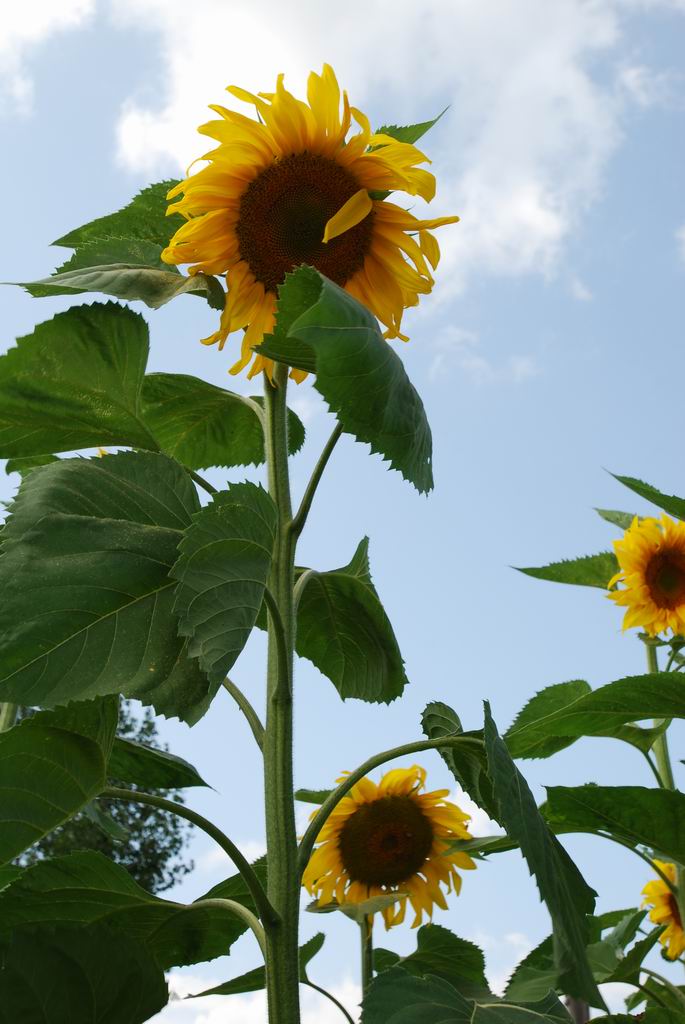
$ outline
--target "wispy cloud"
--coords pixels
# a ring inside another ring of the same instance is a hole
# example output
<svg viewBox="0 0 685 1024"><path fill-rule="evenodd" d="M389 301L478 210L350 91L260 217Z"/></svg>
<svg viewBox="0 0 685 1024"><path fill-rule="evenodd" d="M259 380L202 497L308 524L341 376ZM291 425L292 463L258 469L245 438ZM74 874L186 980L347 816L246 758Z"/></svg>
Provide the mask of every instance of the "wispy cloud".
<svg viewBox="0 0 685 1024"><path fill-rule="evenodd" d="M682 264L685 266L685 224L677 230L675 234L678 250L679 258Z"/></svg>
<svg viewBox="0 0 685 1024"><path fill-rule="evenodd" d="M535 357L529 354L509 354L503 362L496 363L484 353L479 336L476 332L450 325L438 332L433 344L433 355L428 371L429 379L433 381L458 373L463 374L477 385L496 384L518 384L538 375L541 371Z"/></svg>

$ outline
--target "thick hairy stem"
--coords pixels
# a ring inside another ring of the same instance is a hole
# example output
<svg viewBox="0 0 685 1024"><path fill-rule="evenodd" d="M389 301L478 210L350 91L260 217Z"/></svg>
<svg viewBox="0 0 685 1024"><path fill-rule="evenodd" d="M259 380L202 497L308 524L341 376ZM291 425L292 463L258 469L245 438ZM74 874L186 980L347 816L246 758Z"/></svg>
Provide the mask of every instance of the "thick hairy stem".
<svg viewBox="0 0 685 1024"><path fill-rule="evenodd" d="M0 703L0 732L8 731L15 723L19 710L18 705L10 703Z"/></svg>
<svg viewBox="0 0 685 1024"><path fill-rule="evenodd" d="M167 811L185 819L198 827L215 840L220 847L225 851L243 877L254 900L261 919L266 924L278 921L276 912L269 902L259 879L253 868L232 840L206 818L182 804L167 799L158 795L108 786L101 794L101 797L151 805Z"/></svg>
<svg viewBox="0 0 685 1024"><path fill-rule="evenodd" d="M369 915L364 921L360 922L361 950L361 985L364 998L373 979L373 915Z"/></svg>
<svg viewBox="0 0 685 1024"><path fill-rule="evenodd" d="M267 960L267 991L269 1024L299 1024L299 952L298 948L299 884L294 804L292 733L293 707L292 676L295 627L293 602L294 580L294 542L288 466L287 411L286 401L287 368L277 363L272 384L265 376L265 442L270 493L278 509L278 528L268 588L269 623L268 628L267 707L264 742L265 810L268 865L268 897L279 916L279 923L266 928Z"/></svg>

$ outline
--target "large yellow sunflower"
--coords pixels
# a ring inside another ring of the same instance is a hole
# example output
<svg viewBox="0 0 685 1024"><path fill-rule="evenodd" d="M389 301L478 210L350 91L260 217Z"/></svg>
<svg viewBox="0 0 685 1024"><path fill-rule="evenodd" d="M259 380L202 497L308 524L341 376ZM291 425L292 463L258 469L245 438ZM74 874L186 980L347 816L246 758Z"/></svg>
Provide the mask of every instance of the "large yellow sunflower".
<svg viewBox="0 0 685 1024"><path fill-rule="evenodd" d="M310 73L305 104L284 88L282 76L278 76L276 92L255 95L232 85L227 91L256 108L258 121L221 106L210 106L220 117L198 129L219 144L202 158L209 163L170 191L168 199L183 196L168 209L187 218L161 256L169 264L190 264L189 273L225 274L228 292L219 330L203 341L223 347L229 333L245 327L240 358L230 370L236 374L252 361L248 377L271 367L270 362L252 351L273 328L277 288L289 271L300 264L311 264L366 305L386 327L386 337L401 337L401 319L405 307L418 305L420 295L430 292L440 252L430 229L459 220L456 216L422 220L381 196L388 191L402 191L430 201L435 193L435 176L417 165L429 160L414 146L371 131L369 119L349 103L330 66L324 65L321 75ZM348 139L353 119L360 130ZM294 370L295 380L307 375Z"/></svg>
<svg viewBox="0 0 685 1024"><path fill-rule="evenodd" d="M627 608L623 622L623 629L639 626L652 636L670 628L675 633L685 632L685 524L664 515L660 519L648 518L640 520L636 517L622 538L613 543L621 570L608 583L609 588L620 582L624 584L624 588L611 591L608 596L619 605Z"/></svg>
<svg viewBox="0 0 685 1024"><path fill-rule="evenodd" d="M644 897L643 906L652 906L649 915L650 920L657 925L667 925L659 940L665 948L666 954L672 960L678 959L685 950L685 933L675 895L663 879L659 878L648 883L641 892ZM674 864L655 860L654 864L661 870L672 883L676 883L676 869Z"/></svg>
<svg viewBox="0 0 685 1024"><path fill-rule="evenodd" d="M420 925L424 911L431 918L433 906L447 907L441 884L459 893L462 880L456 868L475 869L474 861L464 852L448 852L450 839L471 839L466 824L470 817L445 799L449 790L423 792L427 772L416 765L406 769L388 771L377 784L368 778L361 779L339 803L317 837L318 846L313 852L303 878L303 884L322 906L334 900L340 903L362 902L372 897L394 892L407 893L405 897L382 911L387 928L401 923L405 916L407 897L415 913L412 928Z"/></svg>

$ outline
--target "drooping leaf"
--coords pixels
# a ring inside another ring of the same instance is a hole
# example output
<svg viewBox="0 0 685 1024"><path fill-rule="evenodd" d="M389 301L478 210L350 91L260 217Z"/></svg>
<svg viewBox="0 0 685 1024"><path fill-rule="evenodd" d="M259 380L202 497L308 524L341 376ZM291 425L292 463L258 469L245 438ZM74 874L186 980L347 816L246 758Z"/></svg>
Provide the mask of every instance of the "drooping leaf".
<svg viewBox="0 0 685 1024"><path fill-rule="evenodd" d="M564 560L540 567L515 567L521 572L534 578L568 584L596 587L605 591L610 580L620 569L615 553L608 551L569 560Z"/></svg>
<svg viewBox="0 0 685 1024"><path fill-rule="evenodd" d="M155 897L140 887L125 869L99 853L87 851L40 862L24 870L21 876L0 892L0 941L7 941L17 929L79 927L106 923L134 941L142 942L163 969L202 962L226 954L229 948L247 928L242 920L221 907L203 906L201 900L185 905ZM212 898L219 893L254 910L254 904L240 875L218 885L203 898Z"/></svg>
<svg viewBox="0 0 685 1024"><path fill-rule="evenodd" d="M189 998L199 998L211 995L231 995L251 992L264 989L266 982L266 971L263 965L238 977L214 987L188 997ZM323 946L325 938L324 933L318 933L302 945L299 952L299 960L300 980L304 982L308 981L306 969L310 962Z"/></svg>
<svg viewBox="0 0 685 1024"><path fill-rule="evenodd" d="M422 727L425 734L430 740L453 735L461 735L467 742L459 746L438 748L438 752L458 783L479 806L486 811L491 818L496 817L498 807L493 791L492 782L488 775L487 761L482 732L463 732L460 720L454 711L443 702L431 702L425 709L422 715Z"/></svg>
<svg viewBox="0 0 685 1024"><path fill-rule="evenodd" d="M260 354L316 374L314 385L339 421L344 431L369 444L421 492L432 489L432 444L430 431L421 399L409 380L400 359L390 344L383 339L376 320L369 311L346 292L311 268L304 266L287 276L279 291L278 316L275 331L256 349Z"/></svg>
<svg viewBox="0 0 685 1024"><path fill-rule="evenodd" d="M103 458L63 460L35 470L24 479L4 532L0 574L3 601L0 610L0 700L49 706L118 692L154 705L159 713L195 722L204 712L216 691L187 652L173 609L175 583L168 574L177 557L177 544L200 504L191 481L178 464L160 454L124 453Z"/></svg>
<svg viewBox="0 0 685 1024"><path fill-rule="evenodd" d="M140 415L140 395L148 352L148 331L144 320L130 309L110 303L73 308L36 327L33 334L18 339L17 346L0 358L0 458L37 456L101 445L130 445L154 450L157 445Z"/></svg>
<svg viewBox="0 0 685 1024"><path fill-rule="evenodd" d="M297 789L294 795L296 800L307 803L319 805L323 803L334 790L321 790Z"/></svg>
<svg viewBox="0 0 685 1024"><path fill-rule="evenodd" d="M428 121L406 126L384 125L376 130L376 134L383 134L388 135L400 142L414 144L433 127L443 116L448 108L446 108L435 118Z"/></svg>
<svg viewBox="0 0 685 1024"><path fill-rule="evenodd" d="M173 578L179 581L173 610L179 619L179 634L190 639L188 649L210 680L218 686L230 670L245 644L259 613L270 568L277 523L277 509L268 492L251 483L232 484L227 490L214 495L213 502L195 514L179 546L180 556L172 571Z"/></svg>
<svg viewBox="0 0 685 1024"><path fill-rule="evenodd" d="M676 791L651 789L637 786L608 786L585 785L577 787L547 787L547 804L543 808L546 819L556 826L563 826L566 831L604 831L633 845L643 845L659 853L668 860L683 862L685 858L685 795Z"/></svg>
<svg viewBox="0 0 685 1024"><path fill-rule="evenodd" d="M130 831L114 819L112 815L105 811L99 800L96 797L83 807L83 813L102 834L117 843L122 843L128 841L130 837Z"/></svg>
<svg viewBox="0 0 685 1024"><path fill-rule="evenodd" d="M634 514L620 511L596 508L595 510L601 518L624 531L630 527L635 517Z"/></svg>
<svg viewBox="0 0 685 1024"><path fill-rule="evenodd" d="M401 694L407 682L403 660L391 625L371 580L368 559L368 538L363 538L349 564L339 569L318 573L308 581L298 605L296 645L297 654L308 659L333 683L343 699L355 698L371 702L389 703ZM298 570L300 576L307 570Z"/></svg>
<svg viewBox="0 0 685 1024"><path fill-rule="evenodd" d="M306 907L307 912L317 914L325 914L340 912L361 926L372 914L380 913L396 904L408 894L398 891L380 894L358 902L352 902L340 903L334 900L328 903L320 904L315 900Z"/></svg>
<svg viewBox="0 0 685 1024"><path fill-rule="evenodd" d="M164 974L144 944L103 924L83 928L64 928L49 932L18 931L4 947L0 946L0 1024L139 1024L148 1020L162 1009L168 1001L168 990Z"/></svg>
<svg viewBox="0 0 685 1024"><path fill-rule="evenodd" d="M666 512L680 520L685 520L685 499L675 496L666 495L651 485L633 477L612 474L620 483Z"/></svg>
<svg viewBox="0 0 685 1024"><path fill-rule="evenodd" d="M81 246L90 242L106 239L136 239L158 244L161 248L167 245L173 234L183 223L183 219L180 215L174 214L167 216L166 212L168 207L167 194L179 181L170 179L146 187L131 200L126 206L112 214L100 217L69 232L54 242L54 245L77 249Z"/></svg>
<svg viewBox="0 0 685 1024"><path fill-rule="evenodd" d="M75 705L52 712L40 712L0 734L0 863L8 862L88 804L106 786L107 762L118 719L117 701L109 698Z"/></svg>
<svg viewBox="0 0 685 1024"><path fill-rule="evenodd" d="M181 374L155 373L144 376L142 393L142 417L162 450L191 469L203 469L214 466L259 465L265 460L263 430L254 404L261 405L261 399L245 397L228 391L194 377ZM299 450L304 442L304 427L293 411L288 410L289 450L292 455Z"/></svg>
<svg viewBox="0 0 685 1024"><path fill-rule="evenodd" d="M493 999L479 1003L465 998L449 983L437 977L418 978L399 967L395 967L378 975L373 981L363 1002L362 1024L571 1024L571 1019L554 993L549 993L543 1000L525 1007Z"/></svg>
<svg viewBox="0 0 685 1024"><path fill-rule="evenodd" d="M178 789L188 787L208 785L193 766L182 758L170 752L142 744L135 741L116 737L109 764L109 773L112 778L125 783L132 784L144 789Z"/></svg>
<svg viewBox="0 0 685 1024"><path fill-rule="evenodd" d="M395 957L395 963L409 973L418 977L434 976L452 984L462 996L469 998L484 999L491 996L485 973L485 961L483 952L476 944L455 935L444 927L430 924L420 928L417 934L417 949L407 956L400 958L386 950L378 948L374 952L374 962L377 966L385 962L387 968L395 965L390 962ZM549 986L541 995L548 994Z"/></svg>
<svg viewBox="0 0 685 1024"><path fill-rule="evenodd" d="M491 714L489 704L485 701L485 719L484 736L488 762L488 772L491 779L498 808L496 819L518 843L552 919L555 938L555 959L561 985L567 993L584 999L603 1009L603 1001L593 977L586 953L588 930L587 916L594 911L595 895L542 817L527 783L514 764L505 744L499 735Z"/></svg>
<svg viewBox="0 0 685 1024"><path fill-rule="evenodd" d="M563 745L581 736L614 736L649 749L660 729L641 729L631 724L646 719L685 718L685 689L681 675L672 671L623 678L592 691L581 692L580 680L574 683L579 695L563 705L561 699L572 698L572 691L550 687L533 698L506 734L507 745L513 757L540 757L562 737L565 741Z"/></svg>

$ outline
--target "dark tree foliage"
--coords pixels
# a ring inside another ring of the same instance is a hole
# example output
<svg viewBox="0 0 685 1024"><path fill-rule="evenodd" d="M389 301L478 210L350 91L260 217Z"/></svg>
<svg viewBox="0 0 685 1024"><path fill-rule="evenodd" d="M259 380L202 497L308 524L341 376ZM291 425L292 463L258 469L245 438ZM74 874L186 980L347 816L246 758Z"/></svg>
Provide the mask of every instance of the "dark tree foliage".
<svg viewBox="0 0 685 1024"><path fill-rule="evenodd" d="M51 833L45 836L17 860L22 867L40 860L67 854L79 850L99 851L126 868L133 878L149 892L158 893L170 889L194 868L193 862L185 860L182 855L189 841L192 826L182 819L151 806L120 801L100 799L97 806L128 834L125 839L115 839L82 812ZM169 749L158 742L158 731L152 711L147 707L140 718L132 709L132 702L121 701L118 735L156 748ZM181 791L156 791L170 799L184 803ZM137 788L113 778L110 784L129 789ZM32 713L23 710L20 716Z"/></svg>

